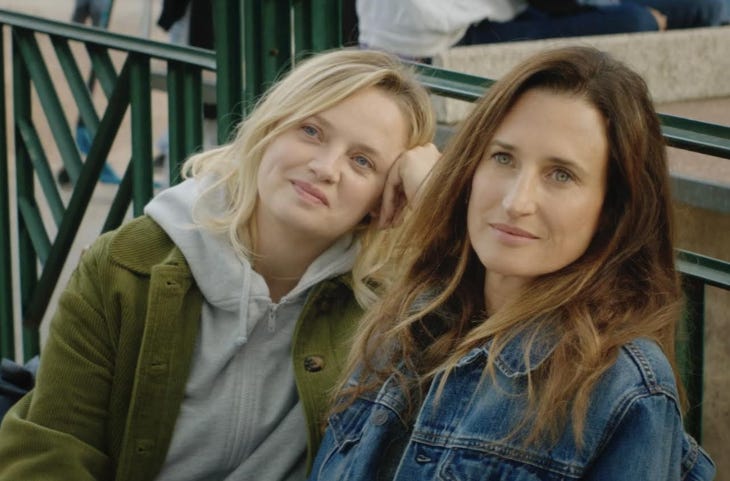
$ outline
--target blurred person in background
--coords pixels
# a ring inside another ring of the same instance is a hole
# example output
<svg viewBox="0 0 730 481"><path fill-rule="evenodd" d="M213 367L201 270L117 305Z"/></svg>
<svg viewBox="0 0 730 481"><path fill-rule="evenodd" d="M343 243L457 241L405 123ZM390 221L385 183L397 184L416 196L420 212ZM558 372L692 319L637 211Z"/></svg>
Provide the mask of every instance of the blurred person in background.
<svg viewBox="0 0 730 481"><path fill-rule="evenodd" d="M389 51L403 58L428 61L429 58L454 46L484 44L525 40L663 30L667 28L686 28L719 25L721 18L723 0L468 0L454 2L442 0L356 0L360 47Z"/></svg>

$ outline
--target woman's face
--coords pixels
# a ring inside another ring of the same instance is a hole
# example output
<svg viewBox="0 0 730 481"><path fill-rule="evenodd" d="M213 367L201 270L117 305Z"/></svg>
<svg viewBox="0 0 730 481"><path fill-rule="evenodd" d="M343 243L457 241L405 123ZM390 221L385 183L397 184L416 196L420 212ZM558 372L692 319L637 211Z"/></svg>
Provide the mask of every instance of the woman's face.
<svg viewBox="0 0 730 481"><path fill-rule="evenodd" d="M267 148L262 158L257 181L259 200L257 208L257 223L278 227L278 231L299 239L310 239L319 242L330 242L352 229L369 213L378 207L388 171L406 147L406 122L397 103L390 95L375 88L369 88L350 97L330 108L306 119L279 135Z"/></svg>
<svg viewBox="0 0 730 481"><path fill-rule="evenodd" d="M536 89L525 92L509 112L497 130L474 174L467 216L468 234L474 249L487 271L487 286L506 285L521 286L531 278L559 270L579 258L586 250L597 228L606 188L608 149L603 116L582 97Z"/></svg>

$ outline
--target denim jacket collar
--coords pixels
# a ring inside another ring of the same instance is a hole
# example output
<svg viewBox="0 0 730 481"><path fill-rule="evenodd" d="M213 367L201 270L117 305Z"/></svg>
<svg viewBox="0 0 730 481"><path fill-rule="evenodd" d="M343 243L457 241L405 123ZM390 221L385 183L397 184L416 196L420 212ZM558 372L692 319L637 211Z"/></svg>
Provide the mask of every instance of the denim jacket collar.
<svg viewBox="0 0 730 481"><path fill-rule="evenodd" d="M495 365L505 376L512 378L523 376L536 370L551 354L557 346L557 337L548 335L549 330L541 329L539 334L534 337L527 362L525 349L533 334L540 327L533 327L519 333L508 342L495 359ZM494 340L488 340L485 345L473 349L457 363L457 367L465 366L480 359L487 359Z"/></svg>
<svg viewBox="0 0 730 481"><path fill-rule="evenodd" d="M518 333L504 347L495 360L495 366L506 376L510 378L524 376L538 368L551 354L557 346L558 338L554 331L547 327L548 321L539 319L531 321L531 326ZM487 359L493 340L488 340L484 345L473 349L457 363L457 367L465 366L479 359ZM414 303L412 311L418 311L428 304L438 292L434 289L420 296ZM456 314L452 312L446 306L442 306L433 313L447 321L452 321ZM532 337L534 337L529 354L529 364L525 358L525 348Z"/></svg>

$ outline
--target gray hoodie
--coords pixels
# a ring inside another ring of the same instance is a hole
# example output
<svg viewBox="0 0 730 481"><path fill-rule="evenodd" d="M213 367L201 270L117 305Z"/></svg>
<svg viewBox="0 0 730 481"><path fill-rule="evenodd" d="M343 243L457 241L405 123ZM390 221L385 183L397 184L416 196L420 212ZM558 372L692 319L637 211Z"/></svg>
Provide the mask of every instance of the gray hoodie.
<svg viewBox="0 0 730 481"><path fill-rule="evenodd" d="M321 281L350 271L359 248L350 235L341 238L311 264L295 288L276 304L271 301L266 283L247 261L239 256L225 237L194 225L191 208L199 196L200 182L188 180L181 184L163 191L146 206L145 212L162 227L184 254L204 298L199 336L193 356L184 398L166 459L158 480L247 480L268 481L305 479L306 421L297 395L290 353L292 333L310 288ZM222 203L221 195L216 199L206 200L205 209L219 210Z"/></svg>

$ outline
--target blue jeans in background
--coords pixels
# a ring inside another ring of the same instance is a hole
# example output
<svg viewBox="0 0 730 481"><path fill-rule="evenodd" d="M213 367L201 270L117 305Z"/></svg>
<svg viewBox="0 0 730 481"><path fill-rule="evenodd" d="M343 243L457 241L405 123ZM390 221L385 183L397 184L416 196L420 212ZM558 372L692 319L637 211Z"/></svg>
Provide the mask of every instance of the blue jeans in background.
<svg viewBox="0 0 730 481"><path fill-rule="evenodd" d="M470 45L553 38L650 31L658 30L657 24L651 13L644 7L628 3L614 6L586 7L578 12L559 16L551 15L531 7L511 21L505 22L493 22L486 20L470 27L457 45Z"/></svg>
<svg viewBox="0 0 730 481"><path fill-rule="evenodd" d="M486 20L470 27L457 45L469 45L552 38L652 31L658 30L658 25L647 7L654 8L667 16L668 28L687 28L720 25L722 18L725 1L730 4L730 0L628 0L616 5L585 7L577 12L564 15L550 15L531 7L511 21L505 22L491 22Z"/></svg>
<svg viewBox="0 0 730 481"><path fill-rule="evenodd" d="M668 25L668 29L676 29L700 27L715 26L719 25L722 21L725 5L730 3L728 0L625 0L628 2L647 7L653 8L667 16Z"/></svg>

